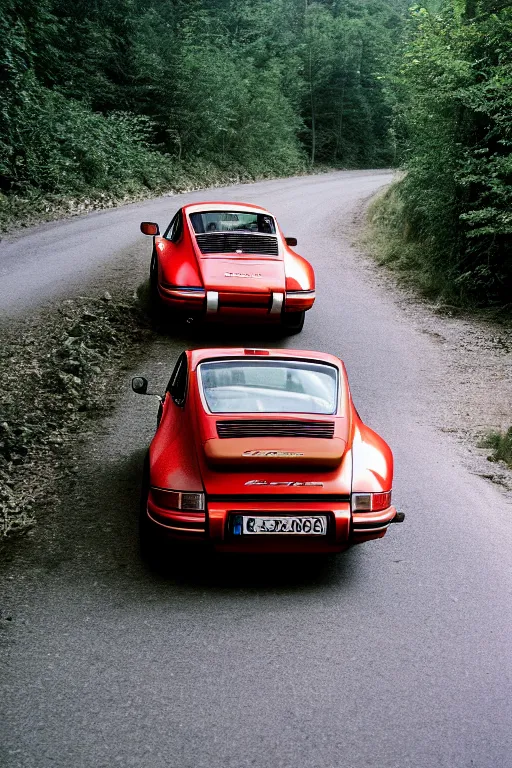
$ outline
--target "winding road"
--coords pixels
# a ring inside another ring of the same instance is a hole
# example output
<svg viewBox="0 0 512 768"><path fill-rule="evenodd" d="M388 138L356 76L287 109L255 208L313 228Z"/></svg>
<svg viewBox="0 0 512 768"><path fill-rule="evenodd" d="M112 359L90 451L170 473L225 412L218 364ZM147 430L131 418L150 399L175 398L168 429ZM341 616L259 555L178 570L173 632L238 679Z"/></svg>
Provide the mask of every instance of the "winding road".
<svg viewBox="0 0 512 768"><path fill-rule="evenodd" d="M241 332L219 328L178 338L163 337L134 361L120 388L117 408L76 445L78 480L34 534L13 548L15 556L1 566L0 764L6 768L383 768L512 768L512 515L502 492L466 469L454 440L434 427L439 387L437 346L411 325L372 264L354 248L354 217L365 199L392 179L385 171L360 171L278 180L154 200L34 229L0 243L0 307L4 319L36 310L42 304L127 275L135 288L147 269L150 248L137 230L141 218L165 224L183 201L211 199L253 201L274 211L286 235L298 237L298 251L311 260L317 273L317 301L300 336L269 341L255 330ZM385 538L323 560L186 559L166 576L145 569L137 553L137 508L141 461L155 425L156 402L130 393L130 375L143 372L154 387L162 389L178 353L183 347L234 343L240 338L247 344L285 345L331 352L345 359L358 412L393 446L396 466L394 501L407 516L404 525L392 526Z"/></svg>

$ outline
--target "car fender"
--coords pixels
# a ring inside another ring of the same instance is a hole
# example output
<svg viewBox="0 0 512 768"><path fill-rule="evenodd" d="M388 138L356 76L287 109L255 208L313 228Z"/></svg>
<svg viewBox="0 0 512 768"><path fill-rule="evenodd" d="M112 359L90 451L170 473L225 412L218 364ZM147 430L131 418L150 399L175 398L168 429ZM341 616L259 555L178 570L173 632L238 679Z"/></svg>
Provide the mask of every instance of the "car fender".
<svg viewBox="0 0 512 768"><path fill-rule="evenodd" d="M390 447L378 434L356 417L354 425L354 431L352 443L352 492L375 492L391 490L393 479L393 457Z"/></svg>
<svg viewBox="0 0 512 768"><path fill-rule="evenodd" d="M162 237L155 237L155 251L157 255L158 267L158 279L160 284L164 283L174 286L186 286L203 287L197 262L191 243L187 243L185 234L181 241L177 244Z"/></svg>
<svg viewBox="0 0 512 768"><path fill-rule="evenodd" d="M303 257L287 248L284 253L284 260L286 280L286 291L315 291L315 275L312 265Z"/></svg>
<svg viewBox="0 0 512 768"><path fill-rule="evenodd" d="M167 394L160 423L149 449L150 463L150 481L152 486L183 491L203 491L203 485L195 451L192 427L187 413L173 402L172 398Z"/></svg>

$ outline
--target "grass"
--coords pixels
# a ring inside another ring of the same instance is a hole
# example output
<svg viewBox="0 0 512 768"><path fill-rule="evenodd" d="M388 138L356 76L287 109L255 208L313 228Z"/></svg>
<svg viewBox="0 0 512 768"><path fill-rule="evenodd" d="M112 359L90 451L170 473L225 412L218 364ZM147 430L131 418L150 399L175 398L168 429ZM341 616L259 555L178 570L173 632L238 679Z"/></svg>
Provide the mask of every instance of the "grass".
<svg viewBox="0 0 512 768"><path fill-rule="evenodd" d="M404 206L396 186L401 182L396 182L373 200L368 209L366 228L362 238L362 243L379 265L385 266L397 273L402 282L414 288L427 298L451 305L460 306L465 304L464 298L450 279L449 275L440 271L432 244L416 239L412 234L404 213Z"/></svg>
<svg viewBox="0 0 512 768"><path fill-rule="evenodd" d="M362 237L362 244L379 265L387 267L395 273L401 282L435 303L435 310L442 313L455 314L463 313L491 322L509 325L512 319L512 306L482 307L474 304L468 295L447 270L441 270L439 256L430 243L416 239L409 229L404 211L404 206L397 186L398 182L389 187L372 201L368 209L366 227ZM479 447L493 449L488 459L493 462L503 461L512 470L512 426L506 431L493 430L479 442Z"/></svg>
<svg viewBox="0 0 512 768"><path fill-rule="evenodd" d="M512 469L512 426L506 432L492 431L480 442L479 447L492 449L492 454L488 456L488 460L494 462L503 461L508 467Z"/></svg>
<svg viewBox="0 0 512 768"><path fill-rule="evenodd" d="M485 285L476 274L459 274L450 259L448 253L439 250L440 246L427 238L419 238L413 231L407 219L399 180L373 199L368 208L366 226L361 239L362 244L379 265L385 266L395 272L400 282L412 288L429 300L436 303L438 311L449 310L451 314L458 311L466 311L494 321L509 324L512 318L512 303L504 304L488 296Z"/></svg>

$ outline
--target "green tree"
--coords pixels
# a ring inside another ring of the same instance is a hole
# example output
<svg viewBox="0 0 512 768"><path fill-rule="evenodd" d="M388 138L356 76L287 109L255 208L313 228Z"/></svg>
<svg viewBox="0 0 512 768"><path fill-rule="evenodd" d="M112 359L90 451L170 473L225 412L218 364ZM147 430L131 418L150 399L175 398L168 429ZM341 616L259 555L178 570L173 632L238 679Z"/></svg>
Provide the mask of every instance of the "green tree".
<svg viewBox="0 0 512 768"><path fill-rule="evenodd" d="M425 266L463 299L479 303L509 300L509 282L512 277L512 157L512 9L493 2L471 3L465 2L438 14L420 8L413 12L411 32L400 73L400 119L407 138L406 157L407 176L398 188L410 235L428 246Z"/></svg>

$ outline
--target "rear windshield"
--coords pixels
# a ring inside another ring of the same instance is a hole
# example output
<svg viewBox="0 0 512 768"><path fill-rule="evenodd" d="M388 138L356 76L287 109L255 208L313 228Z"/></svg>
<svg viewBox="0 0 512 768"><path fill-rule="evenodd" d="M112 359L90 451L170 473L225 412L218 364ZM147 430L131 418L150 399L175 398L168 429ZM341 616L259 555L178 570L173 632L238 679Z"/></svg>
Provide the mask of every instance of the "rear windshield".
<svg viewBox="0 0 512 768"><path fill-rule="evenodd" d="M252 360L204 362L198 368L201 385L209 410L214 413L293 413L332 414L336 412L338 385L338 372L335 367L327 364L300 361Z"/></svg>
<svg viewBox="0 0 512 768"><path fill-rule="evenodd" d="M261 213L234 211L204 211L190 214L190 218L193 227L196 234L200 234L212 232L230 232L235 231L268 234L276 234L276 228L274 220L270 215Z"/></svg>

